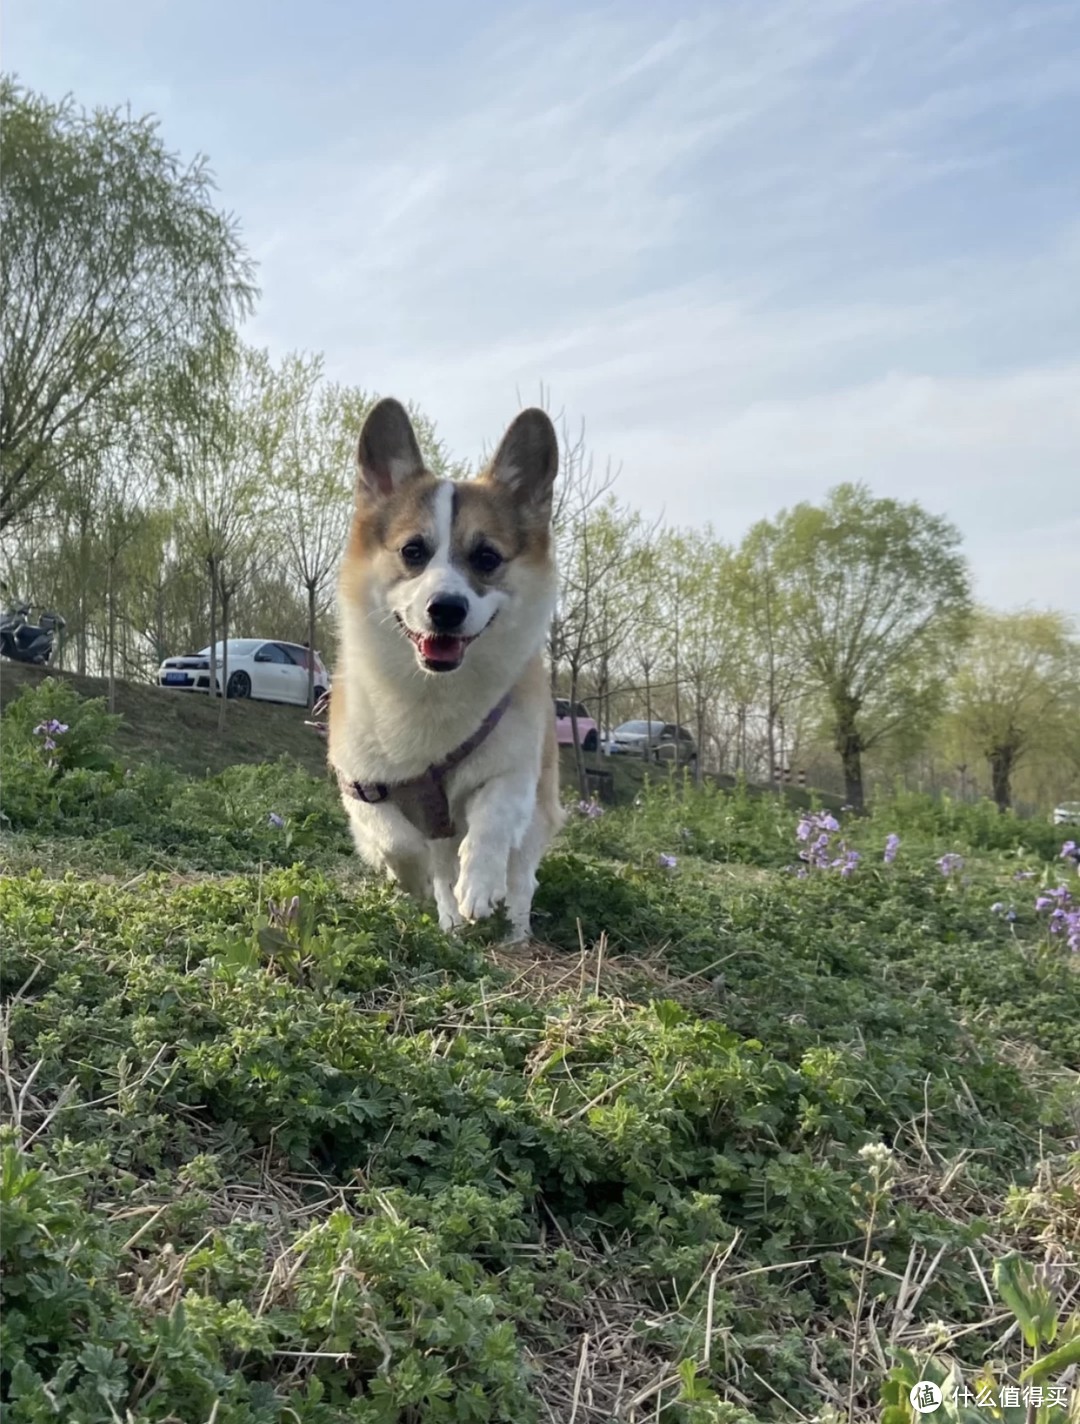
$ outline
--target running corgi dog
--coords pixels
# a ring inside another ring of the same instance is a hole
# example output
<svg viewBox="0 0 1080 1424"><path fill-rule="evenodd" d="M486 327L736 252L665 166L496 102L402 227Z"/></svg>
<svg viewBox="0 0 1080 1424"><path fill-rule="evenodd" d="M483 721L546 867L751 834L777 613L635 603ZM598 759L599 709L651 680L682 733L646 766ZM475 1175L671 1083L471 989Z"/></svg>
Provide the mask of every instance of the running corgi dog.
<svg viewBox="0 0 1080 1424"><path fill-rule="evenodd" d="M427 469L405 407L389 397L372 407L359 437L354 514L339 583L340 646L330 707L328 750L360 857L418 899L434 898L444 930L484 919L505 903L514 941L528 940L537 869L545 850L563 823L555 726L543 651L556 601L557 580L551 523L553 487L558 468L558 443L551 419L540 409L523 410L510 424L489 466L476 480L439 479Z"/></svg>

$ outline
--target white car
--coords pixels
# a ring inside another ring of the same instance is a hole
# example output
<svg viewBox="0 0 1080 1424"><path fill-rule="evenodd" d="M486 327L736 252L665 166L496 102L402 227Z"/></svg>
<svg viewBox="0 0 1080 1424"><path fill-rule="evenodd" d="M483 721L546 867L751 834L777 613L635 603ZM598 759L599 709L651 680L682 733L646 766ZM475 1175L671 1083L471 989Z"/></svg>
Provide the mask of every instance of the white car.
<svg viewBox="0 0 1080 1424"><path fill-rule="evenodd" d="M227 643L227 696L308 706L308 660L314 657L314 696L316 700L331 687L330 676L319 654L302 645L286 641L254 639L230 639ZM210 651L208 647L195 654L165 659L159 669L156 682L164 689L210 692ZM216 645L217 691L221 690L221 665L224 643Z"/></svg>
<svg viewBox="0 0 1080 1424"><path fill-rule="evenodd" d="M1060 804L1053 809L1053 825L1080 825L1080 801L1069 801Z"/></svg>

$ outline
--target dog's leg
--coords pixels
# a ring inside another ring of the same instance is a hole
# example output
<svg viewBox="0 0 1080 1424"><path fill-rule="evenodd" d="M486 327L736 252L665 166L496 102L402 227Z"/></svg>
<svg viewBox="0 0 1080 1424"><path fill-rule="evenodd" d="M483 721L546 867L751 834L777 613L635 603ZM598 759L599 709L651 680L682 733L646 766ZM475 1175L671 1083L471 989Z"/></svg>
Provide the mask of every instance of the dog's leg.
<svg viewBox="0 0 1080 1424"><path fill-rule="evenodd" d="M469 800L466 815L467 832L460 847L460 872L453 892L461 917L470 922L490 917L498 905L507 899L509 861L512 848L519 844L534 814L536 803L536 773L519 773L494 778L479 788Z"/></svg>
<svg viewBox="0 0 1080 1424"><path fill-rule="evenodd" d="M544 804L550 799L542 794L539 800L528 830L522 843L512 851L509 864L507 908L511 926L510 943L520 943L532 938L531 923L532 903L537 885L537 870L545 852L562 825L562 812L556 801L553 805Z"/></svg>
<svg viewBox="0 0 1080 1424"><path fill-rule="evenodd" d="M401 854L387 855L385 863L388 876L400 886L402 890L418 901L423 902L431 898L432 892L432 882L428 862L425 857Z"/></svg>
<svg viewBox="0 0 1080 1424"><path fill-rule="evenodd" d="M455 840L446 839L433 842L431 846L431 857L435 898L438 911L440 928L449 933L460 927L463 923L454 894L453 886L458 874L458 849Z"/></svg>
<svg viewBox="0 0 1080 1424"><path fill-rule="evenodd" d="M536 872L546 844L547 837L539 832L534 822L523 845L512 852L509 863L507 909L510 922L509 944L518 944L531 939L531 916L532 902L538 882Z"/></svg>

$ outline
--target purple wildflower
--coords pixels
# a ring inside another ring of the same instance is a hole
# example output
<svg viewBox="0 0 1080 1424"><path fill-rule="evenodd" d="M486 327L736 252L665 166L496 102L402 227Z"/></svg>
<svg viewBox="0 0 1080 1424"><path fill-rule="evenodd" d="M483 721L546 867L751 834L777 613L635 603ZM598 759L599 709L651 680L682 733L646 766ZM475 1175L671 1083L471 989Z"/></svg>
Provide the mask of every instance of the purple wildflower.
<svg viewBox="0 0 1080 1424"><path fill-rule="evenodd" d="M948 877L962 869L964 862L963 857L955 853L947 853L938 860L937 864L943 876Z"/></svg>
<svg viewBox="0 0 1080 1424"><path fill-rule="evenodd" d="M1077 843L1072 840L1068 840L1063 843L1060 853L1060 858L1074 858L1077 854Z"/></svg>
<svg viewBox="0 0 1080 1424"><path fill-rule="evenodd" d="M800 878L805 878L811 869L820 870L837 870L843 879L850 877L861 859L861 853L849 849L842 840L836 847L832 843L832 835L840 829L839 822L831 813L823 812L804 812L796 829L796 836L806 847L798 852L799 859L804 862L803 869L798 872Z"/></svg>
<svg viewBox="0 0 1080 1424"><path fill-rule="evenodd" d="M268 823L272 828L281 829L285 826L285 820L276 812L269 813Z"/></svg>
<svg viewBox="0 0 1080 1424"><path fill-rule="evenodd" d="M886 864L891 864L895 859L901 843L898 835L892 832L887 838L884 852L883 859Z"/></svg>
<svg viewBox="0 0 1080 1424"><path fill-rule="evenodd" d="M673 855L661 853L658 858L659 865L663 868L671 870L675 869L677 865L677 858Z"/></svg>
<svg viewBox="0 0 1080 1424"><path fill-rule="evenodd" d="M69 726L55 719L50 719L37 725L33 730L33 735L42 737L43 750L48 754L48 764L51 768L56 766L56 760L53 754L57 749L57 743L55 738L61 736L69 730Z"/></svg>
<svg viewBox="0 0 1080 1424"><path fill-rule="evenodd" d="M578 813L590 819L594 819L604 814L603 808L594 798L589 800L580 800L577 804L577 808Z"/></svg>
<svg viewBox="0 0 1080 1424"><path fill-rule="evenodd" d="M849 850L845 847L841 846L842 855L831 862L830 868L838 870L842 878L849 878L854 871L861 859L861 854L855 850Z"/></svg>
<svg viewBox="0 0 1080 1424"><path fill-rule="evenodd" d="M1080 953L1080 907L1074 901L1068 887L1061 885L1038 897L1035 906L1037 911L1051 910L1047 920L1047 931L1050 936L1063 938L1069 950L1074 953Z"/></svg>
<svg viewBox="0 0 1080 1424"><path fill-rule="evenodd" d="M60 722L54 718L39 724L34 729L34 735L62 735L69 730L69 726Z"/></svg>

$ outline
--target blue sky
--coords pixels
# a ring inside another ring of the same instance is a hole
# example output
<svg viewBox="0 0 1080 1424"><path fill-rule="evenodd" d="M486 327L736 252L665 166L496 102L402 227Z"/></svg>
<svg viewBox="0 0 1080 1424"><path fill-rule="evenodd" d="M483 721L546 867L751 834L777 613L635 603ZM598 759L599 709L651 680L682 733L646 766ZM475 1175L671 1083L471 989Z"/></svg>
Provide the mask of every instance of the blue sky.
<svg viewBox="0 0 1080 1424"><path fill-rule="evenodd" d="M210 154L224 205L237 213L259 266L263 295L249 337L273 350L321 350L334 377L419 402L461 456L477 456L540 390L586 434L596 458L619 466L622 496L648 512L738 538L752 521L850 478L949 515L963 528L981 599L1002 607L1028 603L1080 610L1080 14L1074 0L719 0L706 4L361 3L266 0L6 0L3 66L36 89L157 113L171 147Z"/></svg>

